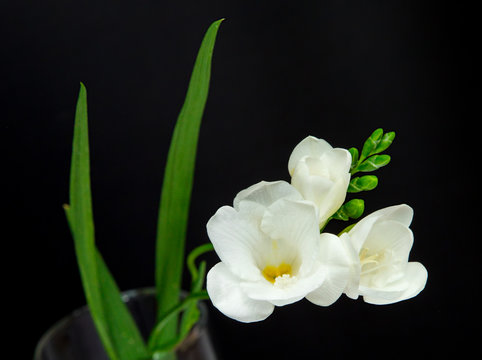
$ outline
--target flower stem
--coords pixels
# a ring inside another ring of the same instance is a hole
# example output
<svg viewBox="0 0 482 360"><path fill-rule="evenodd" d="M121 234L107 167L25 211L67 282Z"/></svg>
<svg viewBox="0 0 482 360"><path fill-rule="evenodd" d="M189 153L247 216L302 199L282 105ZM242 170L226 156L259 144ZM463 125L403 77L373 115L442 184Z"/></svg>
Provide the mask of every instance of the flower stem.
<svg viewBox="0 0 482 360"><path fill-rule="evenodd" d="M201 300L208 299L209 297L206 291L198 291L200 292L193 293L188 296L168 311L162 316L159 319L149 338L148 345L149 350L153 352L166 352L170 350L178 344L182 339L177 338L173 341L168 344L161 349L155 348L158 344L157 339L168 322L175 316L179 313L184 310L193 302Z"/></svg>
<svg viewBox="0 0 482 360"><path fill-rule="evenodd" d="M210 251L213 251L214 249L213 245L211 243L207 243L197 247L191 251L187 258L187 265L190 272L193 280L198 278L198 271L195 265L196 258L203 254Z"/></svg>

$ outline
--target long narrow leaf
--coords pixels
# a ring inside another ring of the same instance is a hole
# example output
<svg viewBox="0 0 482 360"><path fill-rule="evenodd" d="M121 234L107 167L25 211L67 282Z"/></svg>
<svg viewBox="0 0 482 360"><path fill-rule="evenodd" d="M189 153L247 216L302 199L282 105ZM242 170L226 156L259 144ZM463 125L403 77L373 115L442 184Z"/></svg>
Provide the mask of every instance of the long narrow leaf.
<svg viewBox="0 0 482 360"><path fill-rule="evenodd" d="M200 124L208 94L211 68L211 63L216 34L222 20L218 20L211 25L204 36L192 73L185 101L178 117L172 138L165 170L160 206L156 242L156 282L158 306L158 318L162 317L165 313L179 302L180 289L184 256L185 240L197 147ZM176 337L177 329L177 318L173 318L165 327L162 335L157 338L157 342L170 341Z"/></svg>
<svg viewBox="0 0 482 360"><path fill-rule="evenodd" d="M145 359L148 355L145 344L127 308L122 301L118 287L97 250L95 245L94 228L91 197L87 110L87 96L85 86L81 84L76 110L70 180L70 206L65 206L66 214L72 233L83 286L91 314L105 349L111 360L134 360Z"/></svg>

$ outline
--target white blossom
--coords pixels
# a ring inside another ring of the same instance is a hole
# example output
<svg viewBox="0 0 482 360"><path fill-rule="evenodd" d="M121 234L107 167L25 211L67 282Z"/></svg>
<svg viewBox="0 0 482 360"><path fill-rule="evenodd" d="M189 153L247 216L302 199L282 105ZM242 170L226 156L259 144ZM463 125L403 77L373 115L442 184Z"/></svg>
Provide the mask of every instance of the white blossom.
<svg viewBox="0 0 482 360"><path fill-rule="evenodd" d="M328 218L332 215L343 205L350 180L351 155L346 149L334 148L326 141L312 136L308 136L295 147L289 159L288 166L289 173L292 176L291 183L302 195L305 200L312 201L317 207L319 214L319 226L321 228Z"/></svg>
<svg viewBox="0 0 482 360"><path fill-rule="evenodd" d="M413 234L409 227L413 216L413 211L407 204L389 207L376 211L358 222L350 231L341 235L340 239L345 245L351 264L351 278L345 290L348 297L355 299L359 296L363 296L364 301L373 304L389 304L408 299L417 295L425 286L428 275L426 268L420 262L408 262L409 255L413 242Z"/></svg>
<svg viewBox="0 0 482 360"><path fill-rule="evenodd" d="M221 207L207 224L208 235L221 261L210 270L207 276L207 290L213 305L228 317L244 322L262 321L273 312L275 306L283 306L305 298L318 305L328 306L337 300L347 285L349 273L349 265L343 244L335 235L319 233L318 216L315 206L311 202L305 201L299 192L286 181L260 182L239 193L234 200L233 207L227 206Z"/></svg>

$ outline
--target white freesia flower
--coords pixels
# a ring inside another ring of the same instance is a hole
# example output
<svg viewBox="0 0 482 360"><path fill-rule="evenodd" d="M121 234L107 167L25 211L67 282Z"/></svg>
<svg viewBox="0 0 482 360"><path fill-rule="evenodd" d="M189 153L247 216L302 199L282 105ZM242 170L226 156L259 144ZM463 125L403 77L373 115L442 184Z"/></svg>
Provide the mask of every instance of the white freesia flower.
<svg viewBox="0 0 482 360"><path fill-rule="evenodd" d="M349 263L342 243L335 235L319 233L317 212L313 204L304 200L299 192L287 182L260 182L239 193L234 200L234 207L222 206L209 221L207 227L208 234L221 261L210 270L207 276L207 290L214 306L227 316L242 322L251 322L265 320L273 311L275 306L283 306L297 301L305 297L314 304L326 306L337 300L347 285L349 273Z"/></svg>
<svg viewBox="0 0 482 360"><path fill-rule="evenodd" d="M413 211L408 205L399 205L378 210L361 220L347 233L342 234L340 238L346 247L351 260L352 277L344 293L351 298L356 299L359 295L363 296L365 302L376 304L389 304L408 299L417 295L425 286L428 275L427 271L423 265L417 262L408 262L409 253L413 243L413 233L409 228L413 215Z"/></svg>
<svg viewBox="0 0 482 360"><path fill-rule="evenodd" d="M291 183L302 195L305 200L311 201L317 206L319 213L319 226L321 228L328 218L332 215L343 205L350 180L351 155L346 149L334 148L326 141L312 136L308 136L295 147L289 159L288 166L289 172L292 177Z"/></svg>

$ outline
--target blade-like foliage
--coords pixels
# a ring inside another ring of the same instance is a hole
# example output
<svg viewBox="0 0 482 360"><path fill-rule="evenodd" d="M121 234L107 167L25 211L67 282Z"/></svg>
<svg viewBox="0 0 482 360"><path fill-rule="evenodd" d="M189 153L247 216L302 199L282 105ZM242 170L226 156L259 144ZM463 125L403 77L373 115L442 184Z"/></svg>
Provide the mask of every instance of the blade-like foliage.
<svg viewBox="0 0 482 360"><path fill-rule="evenodd" d="M177 120L170 146L164 176L159 213L156 243L156 283L158 306L158 318L162 318L168 310L174 307L179 301L184 256L185 240L197 147L200 124L208 94L213 50L218 29L222 20L218 20L211 25L204 36L193 70L185 100ZM163 328L163 333L155 339L158 344L171 341L176 338L177 330L177 317L173 317Z"/></svg>
<svg viewBox="0 0 482 360"><path fill-rule="evenodd" d="M111 360L137 360L147 358L148 354L146 346L126 306L122 301L117 285L97 250L95 244L90 182L90 170L87 113L87 96L85 86L81 84L76 110L70 180L70 205L64 206L74 240L76 254L87 302L96 327L105 349Z"/></svg>

